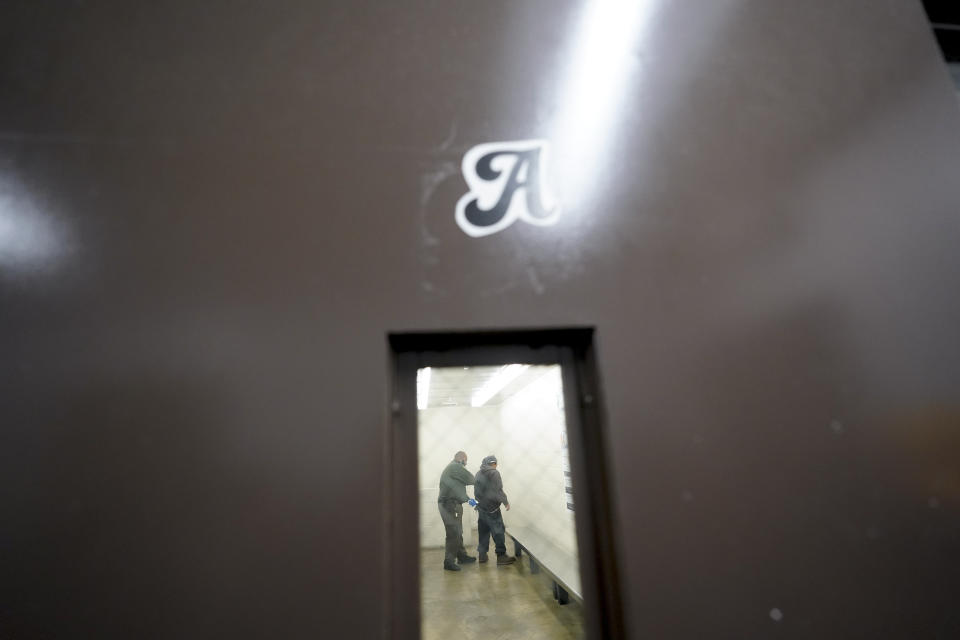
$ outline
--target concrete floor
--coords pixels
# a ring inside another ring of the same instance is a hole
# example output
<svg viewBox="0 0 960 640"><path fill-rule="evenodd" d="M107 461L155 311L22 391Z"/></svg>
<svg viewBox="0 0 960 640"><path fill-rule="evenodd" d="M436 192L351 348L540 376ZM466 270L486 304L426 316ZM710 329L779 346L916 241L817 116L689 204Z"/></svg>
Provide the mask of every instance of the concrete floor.
<svg viewBox="0 0 960 640"><path fill-rule="evenodd" d="M512 566L496 567L494 554L490 552L490 563L464 565L461 572L443 571L443 549L424 549L421 553L422 640L469 640L473 639L496 640L522 639L527 640L578 640L584 637L582 606L573 601L561 607L553 598L550 579L542 573L531 576L526 556Z"/></svg>

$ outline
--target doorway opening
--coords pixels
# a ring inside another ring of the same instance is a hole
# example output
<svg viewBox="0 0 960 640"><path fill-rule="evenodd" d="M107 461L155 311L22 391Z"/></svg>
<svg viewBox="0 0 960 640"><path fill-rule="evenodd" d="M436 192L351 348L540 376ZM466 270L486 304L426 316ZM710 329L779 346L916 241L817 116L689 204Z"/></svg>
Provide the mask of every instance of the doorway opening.
<svg viewBox="0 0 960 640"><path fill-rule="evenodd" d="M623 638L613 535L591 329L571 329L477 334L398 334L390 336L394 381L387 455L390 468L386 515L390 531L385 549L387 637L432 639L450 637Z"/></svg>

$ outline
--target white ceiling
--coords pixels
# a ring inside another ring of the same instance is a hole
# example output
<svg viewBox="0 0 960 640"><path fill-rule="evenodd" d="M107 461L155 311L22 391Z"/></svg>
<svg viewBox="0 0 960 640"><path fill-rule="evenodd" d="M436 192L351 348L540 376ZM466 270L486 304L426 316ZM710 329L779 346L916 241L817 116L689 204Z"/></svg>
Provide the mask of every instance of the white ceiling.
<svg viewBox="0 0 960 640"><path fill-rule="evenodd" d="M472 395L500 370L501 366L481 366L477 367L456 367L432 368L427 408L433 408L449 406L470 406ZM500 404L507 398L516 393L557 365L531 366L487 402L485 406Z"/></svg>

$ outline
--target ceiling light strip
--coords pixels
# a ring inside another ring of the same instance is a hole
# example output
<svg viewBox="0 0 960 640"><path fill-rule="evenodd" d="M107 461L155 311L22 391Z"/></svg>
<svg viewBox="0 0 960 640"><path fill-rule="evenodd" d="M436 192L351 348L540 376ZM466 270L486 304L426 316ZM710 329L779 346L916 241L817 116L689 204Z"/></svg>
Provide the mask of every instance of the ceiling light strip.
<svg viewBox="0 0 960 640"><path fill-rule="evenodd" d="M471 402L471 406L476 407L480 407L485 404L498 393L527 369L530 365L520 364L512 364L504 366L479 389L472 397Z"/></svg>
<svg viewBox="0 0 960 640"><path fill-rule="evenodd" d="M426 367L417 371L417 406L420 410L428 408L430 383L432 373L430 367Z"/></svg>

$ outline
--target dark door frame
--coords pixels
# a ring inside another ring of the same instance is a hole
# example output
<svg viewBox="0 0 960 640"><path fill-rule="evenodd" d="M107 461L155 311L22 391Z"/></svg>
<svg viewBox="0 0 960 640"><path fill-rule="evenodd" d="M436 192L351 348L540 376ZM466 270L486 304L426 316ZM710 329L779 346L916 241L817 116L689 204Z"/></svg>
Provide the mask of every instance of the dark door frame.
<svg viewBox="0 0 960 640"><path fill-rule="evenodd" d="M513 363L561 365L565 413L569 447L587 638L593 640L625 638L613 510L611 502L600 390L594 351L592 328L430 333L409 332L389 334L392 381L384 456L387 468L384 498L387 533L383 546L385 638L420 640L420 595L418 462L416 382L417 369L427 367L500 365Z"/></svg>

